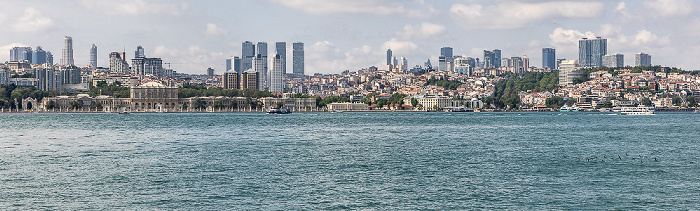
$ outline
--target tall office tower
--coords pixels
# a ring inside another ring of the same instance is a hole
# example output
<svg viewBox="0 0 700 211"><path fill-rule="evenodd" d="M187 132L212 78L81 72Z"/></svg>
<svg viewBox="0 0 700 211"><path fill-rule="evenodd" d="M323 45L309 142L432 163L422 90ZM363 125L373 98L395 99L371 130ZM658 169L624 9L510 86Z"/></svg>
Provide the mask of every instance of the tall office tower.
<svg viewBox="0 0 700 211"><path fill-rule="evenodd" d="M472 58L466 57L457 57L459 58L455 58L454 64L454 68L455 72L462 74L464 74L470 76L472 75L473 62L474 62Z"/></svg>
<svg viewBox="0 0 700 211"><path fill-rule="evenodd" d="M603 56L603 66L610 67L624 67L624 56L621 54L615 54L611 55L607 55Z"/></svg>
<svg viewBox="0 0 700 211"><path fill-rule="evenodd" d="M232 66L232 63L233 57L226 59L225 62L225 71L227 71L231 70Z"/></svg>
<svg viewBox="0 0 700 211"><path fill-rule="evenodd" d="M240 75L236 72L232 70L231 70L224 72L222 79L222 85L224 89L239 89L240 87Z"/></svg>
<svg viewBox="0 0 700 211"><path fill-rule="evenodd" d="M94 69L97 68L97 49L96 45L92 44L92 46L90 52L90 67Z"/></svg>
<svg viewBox="0 0 700 211"><path fill-rule="evenodd" d="M256 51L257 55L260 55L262 59L262 72L258 71L259 73L258 77L262 79L260 84L259 85L262 91L263 90L269 90L270 83L269 79L268 56L268 47L266 42L258 42L256 46Z"/></svg>
<svg viewBox="0 0 700 211"><path fill-rule="evenodd" d="M135 56L133 57L137 58L146 57L145 54L145 52L143 47L139 45L138 47L137 45L137 50L135 52Z"/></svg>
<svg viewBox="0 0 700 211"><path fill-rule="evenodd" d="M393 53L391 49L388 49L386 55L386 63L387 65L391 65L392 63L392 58L393 54L392 56Z"/></svg>
<svg viewBox="0 0 700 211"><path fill-rule="evenodd" d="M10 61L19 61L26 60L30 62L31 64L32 60L32 48L30 47L13 47L10 51Z"/></svg>
<svg viewBox="0 0 700 211"><path fill-rule="evenodd" d="M553 48L543 48L542 51L542 68L550 68L548 69L553 70L557 69L556 64L556 50Z"/></svg>
<svg viewBox="0 0 700 211"><path fill-rule="evenodd" d="M391 59L392 61L391 63L392 67L397 67L399 65L398 62L397 58L394 56L393 55Z"/></svg>
<svg viewBox="0 0 700 211"><path fill-rule="evenodd" d="M52 65L54 64L53 56L51 52L49 51L47 51L46 54L46 63L48 63Z"/></svg>
<svg viewBox="0 0 700 211"><path fill-rule="evenodd" d="M287 59L286 58L286 42L276 42L275 44L276 50L276 54L279 54L282 60L283 66L282 65L283 72L281 73L285 74L287 73L286 68L287 65L286 64Z"/></svg>
<svg viewBox="0 0 700 211"><path fill-rule="evenodd" d="M496 62L495 60L497 59L494 52L493 51L485 50L484 51L483 68L489 69L494 68L496 68ZM499 60L498 64L502 63Z"/></svg>
<svg viewBox="0 0 700 211"><path fill-rule="evenodd" d="M648 54L646 54L641 52L636 54L635 55L635 66L651 66L651 56Z"/></svg>
<svg viewBox="0 0 700 211"><path fill-rule="evenodd" d="M241 58L237 56L234 56L233 59L233 67L232 67L235 72L239 74L242 72L241 69Z"/></svg>
<svg viewBox="0 0 700 211"><path fill-rule="evenodd" d="M442 55L446 57L446 58L450 58L453 57L453 49L450 47L442 47L441 50L441 54L439 55Z"/></svg>
<svg viewBox="0 0 700 211"><path fill-rule="evenodd" d="M267 77L262 74L264 73L267 66L265 63L261 54L257 54L253 60L253 70L259 74L257 76L259 81L258 86L259 90L265 90L266 78Z"/></svg>
<svg viewBox="0 0 700 211"><path fill-rule="evenodd" d="M522 65L523 69L522 68L522 73L528 72L528 71L530 64L529 59L526 54L521 57L522 61Z"/></svg>
<svg viewBox="0 0 700 211"><path fill-rule="evenodd" d="M111 52L109 55L109 67L110 73L123 74L128 74L129 72L129 67L128 63L125 59L125 52Z"/></svg>
<svg viewBox="0 0 700 211"><path fill-rule="evenodd" d="M150 75L157 76L161 76L165 75L165 70L162 66L162 58L152 58L138 57L132 59L132 74L137 74L143 76Z"/></svg>
<svg viewBox="0 0 700 211"><path fill-rule="evenodd" d="M248 41L246 41L242 43L242 49L241 60L242 58L241 65L241 71L246 71L253 68L253 59L255 56L255 46L252 42Z"/></svg>
<svg viewBox="0 0 700 211"><path fill-rule="evenodd" d="M214 69L212 68L207 68L207 76L211 78L212 77L214 76Z"/></svg>
<svg viewBox="0 0 700 211"><path fill-rule="evenodd" d="M277 53L273 59L272 71L271 69L270 74L270 86L269 91L272 92L283 92L283 76L284 72L283 71L284 61L281 55Z"/></svg>
<svg viewBox="0 0 700 211"><path fill-rule="evenodd" d="M494 68L499 68L501 65L501 50L499 49L494 49L493 52L494 56L493 65Z"/></svg>
<svg viewBox="0 0 700 211"><path fill-rule="evenodd" d="M62 52L62 56L61 63L62 66L72 66L74 65L73 52L72 42L72 38L68 36L65 36L64 39L64 48Z"/></svg>
<svg viewBox="0 0 700 211"><path fill-rule="evenodd" d="M511 59L507 58L502 58L501 61L502 66L509 67L513 66L511 62Z"/></svg>
<svg viewBox="0 0 700 211"><path fill-rule="evenodd" d="M443 55L440 55L438 58L438 70L441 71L447 71L447 57Z"/></svg>
<svg viewBox="0 0 700 211"><path fill-rule="evenodd" d="M590 39L584 38L579 41L579 64L583 67L595 67L602 66L602 57L607 54L607 39L602 39L600 36L595 39Z"/></svg>
<svg viewBox="0 0 700 211"><path fill-rule="evenodd" d="M295 42L297 43L293 43L293 74L297 77L303 78L305 73L304 72L304 44L301 42Z"/></svg>
<svg viewBox="0 0 700 211"><path fill-rule="evenodd" d="M408 63L406 58L402 56L401 59L400 69L403 71L409 70L408 69Z"/></svg>
<svg viewBox="0 0 700 211"><path fill-rule="evenodd" d="M47 63L47 52L43 50L41 46L37 46L36 51L35 49L32 53L32 64L43 64Z"/></svg>

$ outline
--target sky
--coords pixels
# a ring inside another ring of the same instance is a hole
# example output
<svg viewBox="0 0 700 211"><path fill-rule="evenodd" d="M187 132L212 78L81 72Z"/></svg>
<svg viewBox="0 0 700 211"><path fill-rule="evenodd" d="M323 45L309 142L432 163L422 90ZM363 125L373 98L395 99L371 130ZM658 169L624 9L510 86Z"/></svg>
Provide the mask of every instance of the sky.
<svg viewBox="0 0 700 211"><path fill-rule="evenodd" d="M224 72L226 58L241 55L241 42L268 42L268 53L275 54L274 42L287 41L287 71L291 72L292 42L305 43L305 71L307 75L315 73L339 73L345 70L353 71L373 66L385 69L387 48L391 48L396 57L406 57L410 66L421 65L428 59L436 66L441 47L453 47L455 55L469 56L483 59L483 50L501 49L503 57L528 55L532 66L542 66L541 49L547 47L555 48L557 58L578 59L578 41L583 37L602 37L608 39L608 54L623 53L626 65L634 65L634 53L643 52L652 55L652 64L692 70L700 70L700 17L697 3L690 0L562 1L522 0L518 1L496 0L261 0L120 0L64 0L60 1L14 0L0 6L0 25L4 26L0 36L0 62L9 60L9 49L15 46L40 46L53 54L55 64L60 61L64 35L73 37L74 57L76 65L88 65L91 44L98 46L98 65L108 67L109 52L125 51L128 58L132 58L138 45L144 46L147 57L159 57L180 73L205 74L208 67L214 68L217 75Z"/></svg>

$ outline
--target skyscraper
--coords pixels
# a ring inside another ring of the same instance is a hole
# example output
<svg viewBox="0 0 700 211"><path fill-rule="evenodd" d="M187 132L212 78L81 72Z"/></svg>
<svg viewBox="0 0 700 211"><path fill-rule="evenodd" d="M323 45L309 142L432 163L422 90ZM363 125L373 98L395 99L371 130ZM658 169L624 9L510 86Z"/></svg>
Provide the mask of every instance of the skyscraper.
<svg viewBox="0 0 700 211"><path fill-rule="evenodd" d="M96 45L92 44L92 46L90 52L90 67L94 69L97 68L97 49Z"/></svg>
<svg viewBox="0 0 700 211"><path fill-rule="evenodd" d="M234 56L233 59L232 67L235 72L239 74L242 72L241 69L241 58L237 56Z"/></svg>
<svg viewBox="0 0 700 211"><path fill-rule="evenodd" d="M228 71L232 69L232 63L233 57L226 59L225 62L225 71Z"/></svg>
<svg viewBox="0 0 700 211"><path fill-rule="evenodd" d="M258 71L258 69L255 70L259 72L259 76L261 80L260 86L261 90L269 90L270 82L269 76L268 59L268 47L266 42L258 42L256 46L257 47L256 49L257 55L260 55L262 59L262 72Z"/></svg>
<svg viewBox="0 0 700 211"><path fill-rule="evenodd" d="M501 65L501 50L499 49L494 49L493 51L494 55L494 59L495 59L493 62L494 68L499 68Z"/></svg>
<svg viewBox="0 0 700 211"><path fill-rule="evenodd" d="M304 44L301 42L295 42L297 43L293 43L293 74L297 77L304 77Z"/></svg>
<svg viewBox="0 0 700 211"><path fill-rule="evenodd" d="M19 61L26 60L30 62L31 64L32 60L32 48L30 47L13 47L10 51L10 61Z"/></svg>
<svg viewBox="0 0 700 211"><path fill-rule="evenodd" d="M32 53L32 64L42 64L47 63L47 52L43 50L41 46L37 46L37 47Z"/></svg>
<svg viewBox="0 0 700 211"><path fill-rule="evenodd" d="M111 52L109 55L109 67L110 73L123 74L128 74L129 72L129 67L128 63L125 59L125 52Z"/></svg>
<svg viewBox="0 0 700 211"><path fill-rule="evenodd" d="M272 92L283 92L283 63L284 63L281 55L277 53L273 59L273 66L271 71L270 72L270 87L269 91Z"/></svg>
<svg viewBox="0 0 700 211"><path fill-rule="evenodd" d="M49 51L47 51L46 54L46 63L48 63L52 65L54 64L53 56L51 52Z"/></svg>
<svg viewBox="0 0 700 211"><path fill-rule="evenodd" d="M266 80L266 76L262 73L266 72L265 70L267 67L267 65L263 58L261 54L257 54L253 59L253 67L254 71L258 73L258 87L260 91L265 90Z"/></svg>
<svg viewBox="0 0 700 211"><path fill-rule="evenodd" d="M281 73L285 74L287 73L286 68L287 65L286 64L287 59L286 58L286 42L277 42L275 43L276 47L276 54L279 54L281 58L282 62L282 68L283 72Z"/></svg>
<svg viewBox="0 0 700 211"><path fill-rule="evenodd" d="M542 68L550 68L548 69L553 70L557 69L556 64L556 50L553 48L543 48L542 51Z"/></svg>
<svg viewBox="0 0 700 211"><path fill-rule="evenodd" d="M135 52L135 56L134 56L135 58L146 57L145 54L144 48L143 47L139 45L138 47L137 45L137 50Z"/></svg>
<svg viewBox="0 0 700 211"><path fill-rule="evenodd" d="M483 68L489 69L492 68L496 68L496 60L499 60L498 63L501 64L500 59L497 59L495 54L493 51L485 50L484 51Z"/></svg>
<svg viewBox="0 0 700 211"><path fill-rule="evenodd" d="M603 66L610 67L624 67L624 56L621 54L615 54L611 55L605 55L603 58Z"/></svg>
<svg viewBox="0 0 700 211"><path fill-rule="evenodd" d="M442 47L441 50L441 55L446 56L444 57L449 58L453 57L453 49L450 47Z"/></svg>
<svg viewBox="0 0 700 211"><path fill-rule="evenodd" d="M391 65L392 63L392 58L393 54L392 56L393 53L391 49L388 49L386 55L387 55L386 60L387 62L386 63L387 65Z"/></svg>
<svg viewBox="0 0 700 211"><path fill-rule="evenodd" d="M452 71L452 68L449 68L451 63L453 62L453 49L450 47L442 47L440 50L440 54L438 64L438 69L441 71Z"/></svg>
<svg viewBox="0 0 700 211"><path fill-rule="evenodd" d="M246 41L242 43L241 66L241 71L246 71L253 68L253 63L252 61L255 56L255 46L252 42L248 41Z"/></svg>
<svg viewBox="0 0 700 211"><path fill-rule="evenodd" d="M602 66L602 57L607 54L607 39L602 39L600 36L595 39L590 39L584 38L579 41L579 65L583 67L595 67Z"/></svg>
<svg viewBox="0 0 700 211"><path fill-rule="evenodd" d="M212 77L214 76L214 69L212 68L207 68L207 76L211 78Z"/></svg>
<svg viewBox="0 0 700 211"><path fill-rule="evenodd" d="M520 73L524 74L524 73L529 71L530 61L529 63L529 59L526 54L521 57L522 61L522 72Z"/></svg>
<svg viewBox="0 0 700 211"><path fill-rule="evenodd" d="M641 52L636 54L635 55L635 66L651 66L651 56L648 54L646 54Z"/></svg>
<svg viewBox="0 0 700 211"><path fill-rule="evenodd" d="M66 66L73 66L74 64L73 54L72 41L72 37L66 36L64 38L64 48L62 52L62 54L61 65Z"/></svg>

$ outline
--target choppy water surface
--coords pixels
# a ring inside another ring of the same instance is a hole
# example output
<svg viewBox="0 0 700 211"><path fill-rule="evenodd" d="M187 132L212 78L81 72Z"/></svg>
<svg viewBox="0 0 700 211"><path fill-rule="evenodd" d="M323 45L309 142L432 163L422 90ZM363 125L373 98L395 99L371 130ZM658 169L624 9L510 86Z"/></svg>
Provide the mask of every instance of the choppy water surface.
<svg viewBox="0 0 700 211"><path fill-rule="evenodd" d="M564 114L552 113L298 113L287 115L270 115L257 113L219 114L0 114L0 209L54 209L67 210L104 209L215 209L298 209L619 209L697 209L700 205L700 114L660 114L653 116L618 116L595 113Z"/></svg>

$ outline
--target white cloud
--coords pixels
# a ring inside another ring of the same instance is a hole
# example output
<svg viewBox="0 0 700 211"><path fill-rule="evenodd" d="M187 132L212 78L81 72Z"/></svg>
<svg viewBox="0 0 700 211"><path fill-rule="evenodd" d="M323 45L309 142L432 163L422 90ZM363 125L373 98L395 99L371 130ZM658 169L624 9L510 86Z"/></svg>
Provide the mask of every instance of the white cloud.
<svg viewBox="0 0 700 211"><path fill-rule="evenodd" d="M478 4L465 5L459 3L452 5L450 11L456 22L465 28L472 29L509 29L522 28L533 22L545 21L557 18L593 18L603 15L604 9L604 4L600 2L586 2L556 1L537 3L527 3L509 1L505 2L501 2L496 5L485 6Z"/></svg>
<svg viewBox="0 0 700 211"><path fill-rule="evenodd" d="M226 31L220 28L215 24L211 23L209 23L206 25L206 29L204 33L207 35L216 36L222 35L226 35L227 33Z"/></svg>
<svg viewBox="0 0 700 211"><path fill-rule="evenodd" d="M1 46L0 47L0 60L5 61L9 60L10 57L9 52L13 47L28 47L30 46L25 44L19 43L12 43Z"/></svg>
<svg viewBox="0 0 700 211"><path fill-rule="evenodd" d="M693 4L692 0L656 0L654 1L644 1L643 6L653 11L654 11L653 15L664 16L682 16L687 15L691 13L693 9Z"/></svg>
<svg viewBox="0 0 700 211"><path fill-rule="evenodd" d="M224 60L220 59L233 54L233 52L211 52L196 45L192 45L185 48L175 48L167 47L163 45L159 45L154 48L152 55L155 57L162 58L164 62L170 63L171 68L179 72L199 74L205 73L206 68L214 68L219 73L224 71ZM151 57L149 52L147 55Z"/></svg>
<svg viewBox="0 0 700 211"><path fill-rule="evenodd" d="M353 71L362 68L380 64L381 52L374 52L370 46L365 45L351 49L347 51L343 51L332 43L328 41L319 41L305 49L306 57L305 55L306 70L307 74L320 73L337 73L345 70L349 70Z"/></svg>
<svg viewBox="0 0 700 211"><path fill-rule="evenodd" d="M179 15L190 7L186 2L178 3L153 3L143 0L127 0L123 1L101 0L83 0L82 3L88 8L101 10L110 15L134 15L157 14L162 14Z"/></svg>
<svg viewBox="0 0 700 211"><path fill-rule="evenodd" d="M384 49L392 49L392 51L397 52L409 52L414 51L418 49L418 47L414 42L408 41L401 41L394 38L392 38L392 39L383 43L381 48Z"/></svg>
<svg viewBox="0 0 700 211"><path fill-rule="evenodd" d="M404 1L376 0L354 0L350 1L346 0L323 0L319 1L297 0L268 0L271 2L312 14L318 15L339 14L357 14L380 15L400 15L412 17L425 17L435 12L433 6L428 4L421 0L413 2L413 4L421 8L415 9L409 9L409 2Z"/></svg>
<svg viewBox="0 0 700 211"><path fill-rule="evenodd" d="M555 28L549 36L550 40L550 44L554 46L578 46L578 41L582 38L595 38L596 36L592 31L583 32L576 30L570 29L566 30L561 28Z"/></svg>
<svg viewBox="0 0 700 211"><path fill-rule="evenodd" d="M53 27L54 23L51 19L42 16L41 12L32 7L25 8L24 15L16 23L12 25L12 28L17 31L24 32L30 32L43 31L49 28Z"/></svg>
<svg viewBox="0 0 700 211"><path fill-rule="evenodd" d="M403 31L397 32L397 36L401 38L406 40L415 39L423 39L443 34L446 32L446 26L442 25L424 22L419 25L412 25L408 24L404 26Z"/></svg>
<svg viewBox="0 0 700 211"><path fill-rule="evenodd" d="M666 45L669 44L670 40L669 36L664 37L660 37L647 30L640 30L634 37L632 44L636 46L640 46L642 45L648 48L651 44L652 45L656 47L661 47Z"/></svg>

